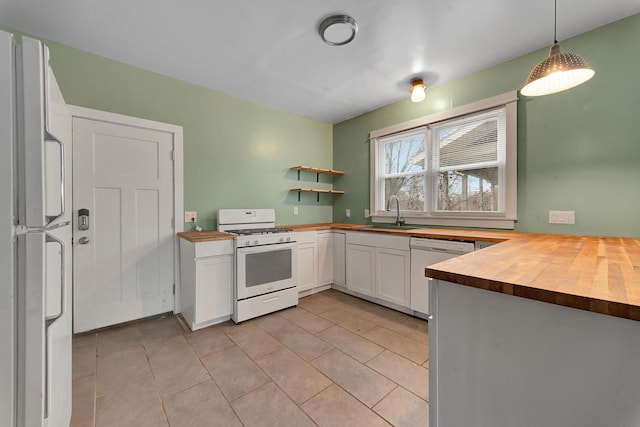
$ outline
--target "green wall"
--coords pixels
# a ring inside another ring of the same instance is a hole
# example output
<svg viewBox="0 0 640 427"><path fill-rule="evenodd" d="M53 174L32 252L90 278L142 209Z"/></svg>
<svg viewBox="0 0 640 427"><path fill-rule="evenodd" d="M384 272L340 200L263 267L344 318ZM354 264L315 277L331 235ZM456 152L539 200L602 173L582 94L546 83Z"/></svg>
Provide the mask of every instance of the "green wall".
<svg viewBox="0 0 640 427"><path fill-rule="evenodd" d="M332 168L332 126L266 107L245 100L157 74L45 40L51 52L51 64L66 101L70 104L184 126L184 208L198 212L198 224L207 229L215 229L217 210L221 208L275 208L278 224L330 222L332 218L332 196L322 195L318 203L314 194L303 194L299 203L297 193L289 192L290 187L310 186L308 182L299 183L295 172L288 169L299 164ZM318 186L329 189L332 183L324 178ZM293 206L299 206L299 216L293 216ZM309 175L300 178L312 179L314 186L316 177Z"/></svg>
<svg viewBox="0 0 640 427"><path fill-rule="evenodd" d="M640 75L640 13L560 43L562 51L580 53L596 71L596 76L583 85L565 92L537 98L520 97L518 104L518 216L516 231L592 235L640 237L640 90L637 82ZM368 135L370 131L479 100L516 89L520 89L531 68L549 53L546 48L455 81L428 90L426 101L414 105L407 99L338 124L334 126L334 168L346 171L345 175L336 180L336 188L344 189L347 194L335 200L333 221L363 222L364 209L369 207L369 152ZM576 225L548 224L548 210L575 210ZM351 209L351 219L344 218L346 208Z"/></svg>
<svg viewBox="0 0 640 427"><path fill-rule="evenodd" d="M364 222L363 213L369 206L369 131L520 88L530 69L547 55L548 47L455 81L429 89L425 102L414 104L407 99L333 126L286 113L51 42L46 42L52 53L52 64L66 101L72 104L184 126L185 182L185 209L198 211L199 224L208 229L214 228L218 208L275 207L279 224L311 223L331 221ZM596 76L584 85L566 92L538 98L521 98L518 104L518 231L640 237L640 134L635 128L640 116L640 91L636 82L640 69L640 15L635 15L569 40L561 40L562 50L580 53L596 71ZM346 171L344 176L320 176L320 184L315 184L315 175L302 173L302 182L297 182L297 173L287 168L300 164L333 168ZM337 196L321 195L318 203L314 194L302 194L300 203L290 188L315 185L328 189L332 183L347 194ZM547 223L549 210L576 210L576 225L551 225ZM293 216L293 206L299 206L299 216ZM351 219L345 218L345 208L351 209Z"/></svg>

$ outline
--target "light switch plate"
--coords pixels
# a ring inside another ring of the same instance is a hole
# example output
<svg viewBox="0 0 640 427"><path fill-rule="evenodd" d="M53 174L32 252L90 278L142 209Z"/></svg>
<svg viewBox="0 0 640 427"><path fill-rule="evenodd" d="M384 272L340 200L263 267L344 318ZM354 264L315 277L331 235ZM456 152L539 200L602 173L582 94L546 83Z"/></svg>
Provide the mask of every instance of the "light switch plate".
<svg viewBox="0 0 640 427"><path fill-rule="evenodd" d="M197 212L195 211L185 211L185 222L196 222L197 220Z"/></svg>
<svg viewBox="0 0 640 427"><path fill-rule="evenodd" d="M346 218L350 218L351 213L350 210L351 209L346 209L345 212Z"/></svg>
<svg viewBox="0 0 640 427"><path fill-rule="evenodd" d="M293 215L296 216L298 215L298 208L299 207L295 206L293 208Z"/></svg>
<svg viewBox="0 0 640 427"><path fill-rule="evenodd" d="M364 209L364 218L369 218L370 216L370 210L368 209Z"/></svg>

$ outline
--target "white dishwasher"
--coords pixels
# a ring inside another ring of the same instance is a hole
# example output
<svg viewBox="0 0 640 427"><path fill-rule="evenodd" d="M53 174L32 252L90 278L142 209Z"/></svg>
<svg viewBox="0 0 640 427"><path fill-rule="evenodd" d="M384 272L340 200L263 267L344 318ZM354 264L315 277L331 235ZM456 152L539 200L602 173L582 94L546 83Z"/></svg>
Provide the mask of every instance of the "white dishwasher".
<svg viewBox="0 0 640 427"><path fill-rule="evenodd" d="M429 315L429 301L428 282L433 279L425 277L425 268L436 263L474 251L474 243L470 242L464 242L411 237L410 241L411 259L411 309L423 315Z"/></svg>

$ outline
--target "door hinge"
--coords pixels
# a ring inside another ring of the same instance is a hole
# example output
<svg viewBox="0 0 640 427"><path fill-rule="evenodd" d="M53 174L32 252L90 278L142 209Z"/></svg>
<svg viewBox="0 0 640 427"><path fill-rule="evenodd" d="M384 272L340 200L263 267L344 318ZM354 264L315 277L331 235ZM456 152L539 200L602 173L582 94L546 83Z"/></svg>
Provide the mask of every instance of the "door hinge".
<svg viewBox="0 0 640 427"><path fill-rule="evenodd" d="M175 218L172 218L171 221L171 226L174 230L175 228Z"/></svg>
<svg viewBox="0 0 640 427"><path fill-rule="evenodd" d="M173 295L175 295L175 289L176 287L174 282L173 287L173 291L172 289Z"/></svg>
<svg viewBox="0 0 640 427"><path fill-rule="evenodd" d="M170 152L170 157L172 161L175 161L175 152L173 151Z"/></svg>

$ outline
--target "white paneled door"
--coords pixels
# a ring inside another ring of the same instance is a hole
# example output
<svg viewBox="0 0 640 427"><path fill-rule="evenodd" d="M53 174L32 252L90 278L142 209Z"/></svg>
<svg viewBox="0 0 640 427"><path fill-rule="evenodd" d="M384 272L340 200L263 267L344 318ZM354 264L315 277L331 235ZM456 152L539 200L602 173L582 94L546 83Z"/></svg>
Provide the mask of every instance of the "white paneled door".
<svg viewBox="0 0 640 427"><path fill-rule="evenodd" d="M174 282L173 169L173 136L170 132L80 118L73 118L73 140L74 268L74 333L82 332L174 310L173 286ZM79 213L88 213L85 231Z"/></svg>

